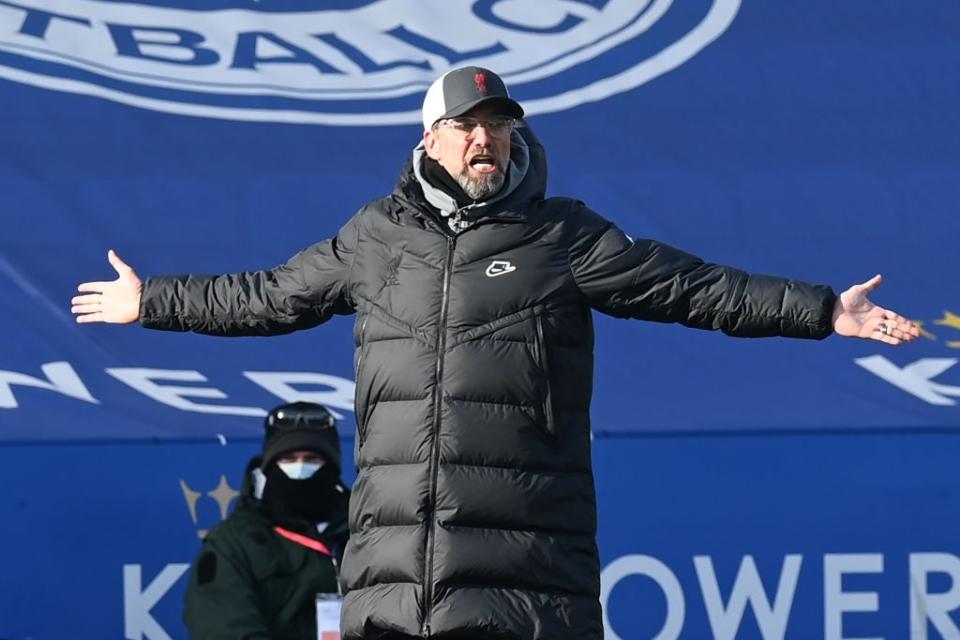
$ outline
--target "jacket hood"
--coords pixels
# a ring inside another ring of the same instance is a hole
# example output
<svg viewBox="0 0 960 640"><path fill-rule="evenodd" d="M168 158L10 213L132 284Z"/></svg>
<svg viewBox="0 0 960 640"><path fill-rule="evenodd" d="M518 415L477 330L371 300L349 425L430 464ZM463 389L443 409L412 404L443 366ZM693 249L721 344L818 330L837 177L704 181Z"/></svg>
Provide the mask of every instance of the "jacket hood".
<svg viewBox="0 0 960 640"><path fill-rule="evenodd" d="M511 135L511 155L506 186L492 198L465 207L460 211L474 219L493 213L515 211L523 207L519 206L529 201L543 198L546 191L547 169L544 149L529 126L523 122ZM401 171L395 193L413 201L425 200L445 217L459 210L455 200L443 191L430 184L422 175L422 163L426 153L423 140L414 149Z"/></svg>
<svg viewBox="0 0 960 640"><path fill-rule="evenodd" d="M254 478L254 471L260 467L262 463L262 455L257 455L249 460L244 471L240 493L238 497L238 502L248 505L259 505L263 487L257 487Z"/></svg>

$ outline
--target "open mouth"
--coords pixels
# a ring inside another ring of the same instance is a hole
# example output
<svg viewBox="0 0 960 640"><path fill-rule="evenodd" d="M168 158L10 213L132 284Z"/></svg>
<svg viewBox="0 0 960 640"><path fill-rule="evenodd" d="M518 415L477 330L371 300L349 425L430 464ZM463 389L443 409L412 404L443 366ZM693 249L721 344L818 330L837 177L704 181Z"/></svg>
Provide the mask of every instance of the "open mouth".
<svg viewBox="0 0 960 640"><path fill-rule="evenodd" d="M492 173L497 171L497 167L496 162L493 156L485 154L479 154L469 159L469 166L476 171L480 173Z"/></svg>

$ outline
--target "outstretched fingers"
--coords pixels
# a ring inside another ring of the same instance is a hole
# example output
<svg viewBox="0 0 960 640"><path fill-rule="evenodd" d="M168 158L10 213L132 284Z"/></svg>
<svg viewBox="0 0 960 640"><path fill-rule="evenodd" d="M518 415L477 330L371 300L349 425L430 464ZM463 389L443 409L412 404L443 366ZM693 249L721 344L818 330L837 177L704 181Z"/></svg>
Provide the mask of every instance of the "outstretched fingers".
<svg viewBox="0 0 960 640"><path fill-rule="evenodd" d="M911 342L920 336L919 325L888 309L883 308L875 304L869 299L868 294L877 289L883 281L882 275L878 274L864 282L853 286L840 294L834 307L833 324L834 331L840 335L875 340L896 346L904 342Z"/></svg>
<svg viewBox="0 0 960 640"><path fill-rule="evenodd" d="M81 295L74 296L71 300L71 312L77 315L77 323L103 322L125 324L136 322L139 317L139 305L142 288L142 283L133 269L128 265L111 249L108 253L108 261L117 273L117 279L112 281L101 281L85 282L79 285L77 290Z"/></svg>
<svg viewBox="0 0 960 640"><path fill-rule="evenodd" d="M110 249L107 254L108 260L119 276L123 276L134 271L128 264L124 262L114 250Z"/></svg>
<svg viewBox="0 0 960 640"><path fill-rule="evenodd" d="M99 293L93 293L89 294L76 296L71 299L71 304L75 306L78 305L82 305L92 303L99 303L102 299L102 295Z"/></svg>
<svg viewBox="0 0 960 640"><path fill-rule="evenodd" d="M879 287L882 283L883 279L881 274L877 274L869 280L861 284L862 292L865 295L870 293Z"/></svg>
<svg viewBox="0 0 960 640"><path fill-rule="evenodd" d="M867 337L896 346L906 342L910 342L919 337L919 328L916 324L900 315L885 309L880 316L870 321L872 325Z"/></svg>
<svg viewBox="0 0 960 640"><path fill-rule="evenodd" d="M102 312L100 311L96 311L98 312L79 314L76 317L76 323L83 323L104 322L106 321Z"/></svg>
<svg viewBox="0 0 960 640"><path fill-rule="evenodd" d="M102 318L102 294L95 293L86 295L76 296L71 299L71 312L77 316L76 321L79 323L96 321L89 318L95 315Z"/></svg>
<svg viewBox="0 0 960 640"><path fill-rule="evenodd" d="M108 282L96 281L94 282L88 282L82 283L77 287L77 291L82 292L86 292L103 293L104 289L112 283Z"/></svg>

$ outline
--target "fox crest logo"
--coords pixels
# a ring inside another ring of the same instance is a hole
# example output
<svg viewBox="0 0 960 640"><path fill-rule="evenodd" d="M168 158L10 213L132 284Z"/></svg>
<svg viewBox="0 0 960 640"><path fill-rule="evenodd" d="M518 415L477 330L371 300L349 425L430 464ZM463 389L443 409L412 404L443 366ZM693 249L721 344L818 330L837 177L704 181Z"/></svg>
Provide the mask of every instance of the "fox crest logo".
<svg viewBox="0 0 960 640"><path fill-rule="evenodd" d="M287 0L281 3L230 0L7 0L0 2L0 77L48 89L91 95L143 108L180 114L238 120L339 125L413 124L420 121L420 103L429 84L446 71L468 63L497 70L529 115L562 110L627 91L681 65L721 35L735 18L741 0L678 3L671 0L542 0L535 3L518 0L338 0L321 9L308 0ZM486 94L486 79L479 73L475 89ZM624 55L608 55L616 50L630 48ZM618 60L630 59L626 69Z"/></svg>

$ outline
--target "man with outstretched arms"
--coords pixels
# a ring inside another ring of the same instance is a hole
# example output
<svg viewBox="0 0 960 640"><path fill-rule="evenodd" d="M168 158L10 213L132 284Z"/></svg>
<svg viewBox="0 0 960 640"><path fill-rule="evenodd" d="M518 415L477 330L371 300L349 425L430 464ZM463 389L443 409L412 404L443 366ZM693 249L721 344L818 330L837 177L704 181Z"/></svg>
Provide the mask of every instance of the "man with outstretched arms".
<svg viewBox="0 0 960 640"><path fill-rule="evenodd" d="M598 640L602 637L594 487L591 467L589 412L592 383L593 310L619 317L678 323L740 337L780 336L819 339L834 333L898 344L918 337L916 325L866 297L882 282L879 275L836 296L829 287L761 275L713 264L654 240L632 239L580 201L546 197L545 150L522 120L523 110L493 71L467 66L447 73L431 85L423 104L424 133L390 195L368 203L332 238L311 246L273 270L218 276L152 277L145 284L112 252L108 255L119 276L115 282L83 283L73 305L79 322L138 322L149 328L226 335L271 335L312 327L337 314L356 314L357 479L351 501L351 535L343 564L343 639L416 638L523 640Z"/></svg>

